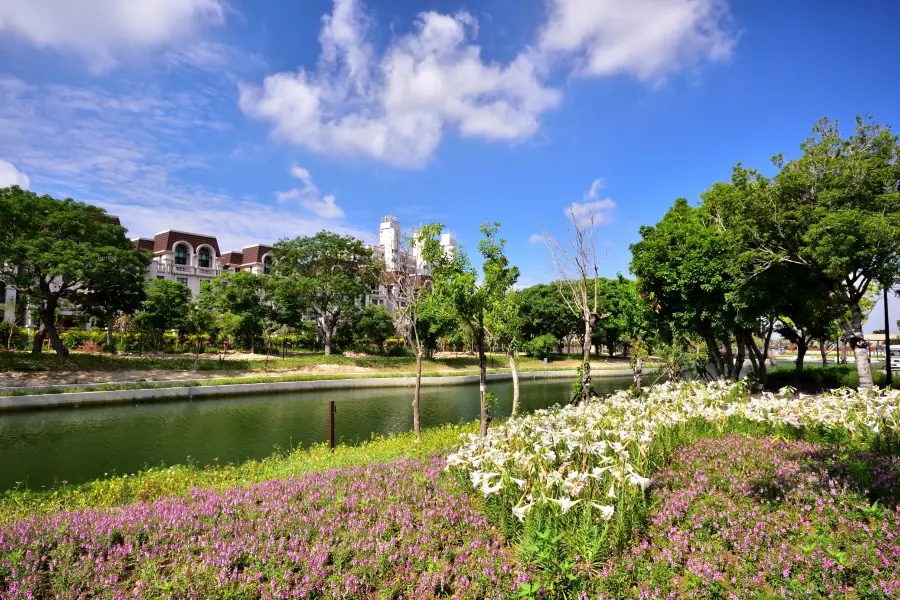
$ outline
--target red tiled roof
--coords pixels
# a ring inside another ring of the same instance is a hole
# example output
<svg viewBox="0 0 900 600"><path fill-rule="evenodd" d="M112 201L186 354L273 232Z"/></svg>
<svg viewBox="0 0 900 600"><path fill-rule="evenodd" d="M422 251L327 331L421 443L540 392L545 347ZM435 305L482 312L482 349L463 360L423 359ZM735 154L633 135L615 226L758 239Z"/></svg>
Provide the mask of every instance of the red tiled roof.
<svg viewBox="0 0 900 600"><path fill-rule="evenodd" d="M157 253L167 251L171 251L177 242L185 242L191 246L195 253L200 245L210 245L214 250L215 256L221 255L216 238L213 236L170 230L155 235L153 251Z"/></svg>
<svg viewBox="0 0 900 600"><path fill-rule="evenodd" d="M132 240L133 250L138 250L138 249L151 251L152 253L154 250L154 240L149 238L137 238Z"/></svg>
<svg viewBox="0 0 900 600"><path fill-rule="evenodd" d="M244 260L243 264L261 263L264 255L273 251L273 247L264 245L256 245L254 246L250 246L243 249L243 258Z"/></svg>
<svg viewBox="0 0 900 600"><path fill-rule="evenodd" d="M244 258L241 252L230 251L222 254L222 261L224 265L235 265L239 266L243 264Z"/></svg>

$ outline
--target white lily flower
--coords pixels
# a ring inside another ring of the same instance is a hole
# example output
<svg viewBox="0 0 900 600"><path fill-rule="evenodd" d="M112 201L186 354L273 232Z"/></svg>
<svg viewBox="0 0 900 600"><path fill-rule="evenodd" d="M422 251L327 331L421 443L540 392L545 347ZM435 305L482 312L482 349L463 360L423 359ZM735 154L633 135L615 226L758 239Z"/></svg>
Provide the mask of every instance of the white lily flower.
<svg viewBox="0 0 900 600"><path fill-rule="evenodd" d="M521 522L524 522L526 512L533 506L533 502L529 502L528 504L512 508L513 515L517 517Z"/></svg>
<svg viewBox="0 0 900 600"><path fill-rule="evenodd" d="M610 505L602 505L594 503L591 503L591 506L599 510L601 514L602 519L607 521L611 519L615 511L615 507Z"/></svg>

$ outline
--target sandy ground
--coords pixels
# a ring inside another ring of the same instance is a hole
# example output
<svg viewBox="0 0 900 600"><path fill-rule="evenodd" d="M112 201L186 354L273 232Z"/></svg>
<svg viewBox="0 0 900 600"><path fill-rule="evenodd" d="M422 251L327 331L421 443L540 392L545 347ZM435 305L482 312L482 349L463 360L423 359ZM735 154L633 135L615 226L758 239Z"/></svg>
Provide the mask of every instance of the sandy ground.
<svg viewBox="0 0 900 600"><path fill-rule="evenodd" d="M295 374L361 374L378 372L373 369L341 365L314 365L293 369L270 369L269 372L236 370L232 371L200 371L155 369L147 370L52 372L10 372L0 373L0 387L41 386L93 383L124 383L131 382L191 380L227 378L258 377L268 375L279 376Z"/></svg>
<svg viewBox="0 0 900 600"><path fill-rule="evenodd" d="M273 359L273 367L267 372L260 370L229 370L207 371L156 369L111 371L59 371L37 372L0 372L0 387L42 386L96 383L122 383L156 381L168 381L228 378L258 377L267 375L278 376L305 374L365 375L389 372L412 373L412 368L392 370L381 368L371 368L349 365L321 364L285 369L277 368L278 361ZM597 370L629 368L629 361L623 358L592 360L592 367ZM260 360L265 355L243 353L231 353L225 360ZM554 361L547 366L552 369L577 368L578 360ZM425 366L427 371L449 372L459 370L448 366L432 363ZM493 363L489 360L489 367L505 369L508 365L496 357ZM437 358L448 358L467 355L442 353ZM532 363L527 366L532 370L541 367ZM478 367L473 367L464 370L472 371ZM204 360L218 360L208 357ZM177 355L179 359L187 355Z"/></svg>

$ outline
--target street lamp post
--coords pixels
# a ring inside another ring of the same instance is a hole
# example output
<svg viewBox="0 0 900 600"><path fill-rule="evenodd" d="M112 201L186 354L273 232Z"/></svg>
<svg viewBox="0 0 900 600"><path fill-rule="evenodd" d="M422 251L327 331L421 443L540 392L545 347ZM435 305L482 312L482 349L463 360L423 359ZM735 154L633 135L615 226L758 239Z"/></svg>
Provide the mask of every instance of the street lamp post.
<svg viewBox="0 0 900 600"><path fill-rule="evenodd" d="M885 358L886 380L886 385L889 386L892 384L892 373L890 351L890 335L888 303L888 286L883 286L884 317L885 329Z"/></svg>

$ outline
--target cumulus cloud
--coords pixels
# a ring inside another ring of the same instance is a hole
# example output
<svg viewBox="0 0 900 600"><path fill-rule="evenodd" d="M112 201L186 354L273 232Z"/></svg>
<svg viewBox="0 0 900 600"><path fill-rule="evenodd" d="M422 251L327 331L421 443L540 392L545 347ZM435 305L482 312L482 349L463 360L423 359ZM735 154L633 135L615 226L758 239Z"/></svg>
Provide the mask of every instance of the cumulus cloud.
<svg viewBox="0 0 900 600"><path fill-rule="evenodd" d="M165 45L190 36L205 26L223 24L225 19L225 3L221 0L62 0L3 0L0 4L0 34L20 36L38 47L48 47L60 50L72 50L86 57L95 69L102 70L115 64L117 55L135 48Z"/></svg>
<svg viewBox="0 0 900 600"><path fill-rule="evenodd" d="M528 239L529 244L541 244L545 243L546 238L544 234L538 233L533 233Z"/></svg>
<svg viewBox="0 0 900 600"><path fill-rule="evenodd" d="M30 186L29 178L22 172L17 169L14 165L9 162L4 160L0 160L0 188L16 186L26 189Z"/></svg>
<svg viewBox="0 0 900 600"><path fill-rule="evenodd" d="M728 26L729 17L726 0L551 0L549 20L540 33L539 50L548 55L572 56L580 63L580 74L586 76L629 75L643 81L659 82L672 73L704 60L715 61L728 60L735 42Z"/></svg>
<svg viewBox="0 0 900 600"><path fill-rule="evenodd" d="M611 220L611 212L616 203L610 198L600 198L599 193L603 186L603 180L598 178L593 181L582 202L573 202L564 210L565 214L572 219L580 226L599 225L607 223Z"/></svg>
<svg viewBox="0 0 900 600"><path fill-rule="evenodd" d="M370 23L357 0L335 0L333 12L325 17L319 39L323 50L316 69L273 74L260 85L240 85L240 106L246 115L271 123L274 137L319 153L368 157L404 167L422 167L429 161L447 130L452 128L465 137L516 142L530 138L539 128L541 114L559 103L561 92L545 86L529 53L522 53L506 65L484 61L480 47L471 42L477 34L477 21L466 12L450 15L427 11L418 16L413 33L394 39L379 58L364 38Z"/></svg>
<svg viewBox="0 0 900 600"><path fill-rule="evenodd" d="M324 219L338 219L344 217L344 211L336 204L335 195L321 196L319 190L315 185L309 171L295 163L290 170L291 174L303 183L302 187L294 188L286 192L277 192L277 199L282 202L289 200L299 200L302 207Z"/></svg>

